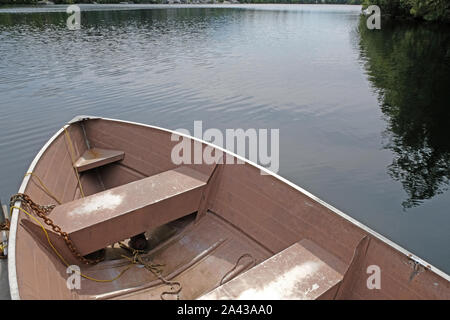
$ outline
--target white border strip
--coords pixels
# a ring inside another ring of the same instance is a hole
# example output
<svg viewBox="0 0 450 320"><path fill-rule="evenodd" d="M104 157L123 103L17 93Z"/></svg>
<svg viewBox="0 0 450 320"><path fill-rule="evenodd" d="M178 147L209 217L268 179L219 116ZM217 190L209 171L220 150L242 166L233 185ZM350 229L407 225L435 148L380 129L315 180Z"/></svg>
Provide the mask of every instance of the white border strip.
<svg viewBox="0 0 450 320"><path fill-rule="evenodd" d="M90 116L77 116L68 123L73 123L85 119L99 119L141 126L150 128L182 136L207 145L217 149L249 164L287 184L293 188L299 191L360 228L402 253L409 258L414 260L443 278L450 282L450 276L444 272L428 263L387 238L329 204L302 188L288 180L251 161L228 150L197 138L172 130L150 125L129 121ZM19 211L17 208L13 210L10 232L9 245L12 248L9 250L8 263L9 282L10 288L11 298L18 301L20 297L18 286L15 258L16 252L15 246ZM63 131L63 130L70 125L66 125L53 136L49 139L36 156L32 162L27 172L32 172L43 154L53 142ZM23 180L18 192L23 194L31 177L27 175ZM20 200L15 204L20 207Z"/></svg>

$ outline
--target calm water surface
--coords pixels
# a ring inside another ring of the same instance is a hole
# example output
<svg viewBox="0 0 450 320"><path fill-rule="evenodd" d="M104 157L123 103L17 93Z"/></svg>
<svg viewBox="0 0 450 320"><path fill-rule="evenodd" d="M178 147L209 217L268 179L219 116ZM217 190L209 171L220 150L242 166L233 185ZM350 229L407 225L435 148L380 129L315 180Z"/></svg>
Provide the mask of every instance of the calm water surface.
<svg viewBox="0 0 450 320"><path fill-rule="evenodd" d="M0 194L3 201L16 192L24 174L35 155L52 134L75 115L86 114L125 119L174 129L185 128L192 130L194 120L203 120L203 128L280 128L280 174L445 271L450 273L450 194L447 190L450 174L450 114L448 110L450 79L450 30L440 27L385 24L380 32L368 32L360 18L360 6L264 5L240 6L137 6L127 5L105 6L83 5L81 19L82 29L74 32L66 28L65 6L0 9Z"/></svg>

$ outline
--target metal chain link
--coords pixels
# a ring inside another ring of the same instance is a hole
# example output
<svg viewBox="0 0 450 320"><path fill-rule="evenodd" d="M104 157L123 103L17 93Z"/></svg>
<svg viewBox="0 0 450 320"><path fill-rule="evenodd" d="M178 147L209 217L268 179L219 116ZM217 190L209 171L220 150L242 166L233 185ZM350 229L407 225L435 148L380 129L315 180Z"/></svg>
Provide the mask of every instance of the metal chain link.
<svg viewBox="0 0 450 320"><path fill-rule="evenodd" d="M10 227L10 222L8 219L4 219L6 220L2 223L0 223L0 231L9 231ZM8 257L4 254L3 250L7 247L7 245L3 245L1 241L0 242L0 259L5 259Z"/></svg>
<svg viewBox="0 0 450 320"><path fill-rule="evenodd" d="M63 238L67 246L75 257L83 263L86 264L96 264L102 261L104 257L97 258L92 260L84 257L77 249L67 233L65 232L48 217L47 214L51 212L56 205L48 205L44 206L36 204L28 195L19 193L12 196L10 202L11 208L17 200L23 203L27 204L29 208L49 226L51 227L53 231Z"/></svg>
<svg viewBox="0 0 450 320"><path fill-rule="evenodd" d="M10 227L10 222L7 218L5 221L6 222L0 223L0 231L9 231Z"/></svg>

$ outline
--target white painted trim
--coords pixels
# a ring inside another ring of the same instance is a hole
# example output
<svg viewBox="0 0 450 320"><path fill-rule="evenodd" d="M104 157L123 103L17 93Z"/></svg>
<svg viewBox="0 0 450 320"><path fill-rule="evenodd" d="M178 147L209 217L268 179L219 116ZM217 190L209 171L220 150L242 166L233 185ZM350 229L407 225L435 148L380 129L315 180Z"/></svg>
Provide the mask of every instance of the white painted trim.
<svg viewBox="0 0 450 320"><path fill-rule="evenodd" d="M343 218L367 232L403 254L409 258L419 263L425 267L450 282L450 276L390 240L334 207L288 180L249 160L223 148L202 140L195 137L183 134L176 131L150 125L129 121L90 116L76 116L74 120L82 118L99 119L147 127L192 139L210 146L235 157L251 165L281 181L316 201ZM17 279L15 259L16 250L15 246L19 209L14 209L11 223L9 243L10 248L8 260L9 282L11 294L11 298L16 300L20 299ZM43 154L53 142L63 131L69 125L66 125L53 136L49 139L36 156L32 162L27 172L32 172ZM19 189L19 193L24 192L31 176L25 176ZM16 205L20 206L19 200Z"/></svg>

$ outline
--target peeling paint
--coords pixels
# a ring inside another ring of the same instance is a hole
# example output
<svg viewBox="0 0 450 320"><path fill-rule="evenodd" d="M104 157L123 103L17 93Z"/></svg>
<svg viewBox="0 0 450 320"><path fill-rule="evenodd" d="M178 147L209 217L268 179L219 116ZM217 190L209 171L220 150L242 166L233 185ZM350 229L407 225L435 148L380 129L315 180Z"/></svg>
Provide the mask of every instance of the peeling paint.
<svg viewBox="0 0 450 320"><path fill-rule="evenodd" d="M106 209L112 210L121 204L124 196L114 194L108 191L107 193L93 197L90 199L86 199L83 206L76 208L69 213L70 216L78 216L87 215L100 210L108 210Z"/></svg>
<svg viewBox="0 0 450 320"><path fill-rule="evenodd" d="M318 289L318 284L313 285L313 289L305 292L299 292L298 283L307 278L318 271L321 265L319 262L309 261L295 267L279 276L260 289L258 288L251 288L246 290L239 295L236 299L243 300L255 300L278 299L285 299L291 297L297 299L301 296L307 299L307 294L312 291ZM253 284L249 284L250 287Z"/></svg>

